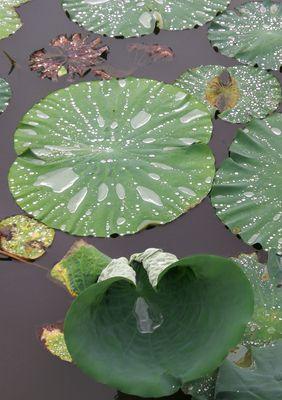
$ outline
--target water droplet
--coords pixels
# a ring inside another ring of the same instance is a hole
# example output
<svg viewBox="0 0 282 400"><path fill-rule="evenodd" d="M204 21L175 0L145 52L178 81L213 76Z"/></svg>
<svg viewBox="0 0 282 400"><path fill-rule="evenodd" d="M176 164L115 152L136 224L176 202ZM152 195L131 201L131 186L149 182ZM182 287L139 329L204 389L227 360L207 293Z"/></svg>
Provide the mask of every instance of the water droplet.
<svg viewBox="0 0 282 400"><path fill-rule="evenodd" d="M162 325L163 321L163 315L159 311L156 306L151 305L142 297L138 297L135 303L134 312L136 318L137 326L138 331L143 334L148 334L152 333Z"/></svg>
<svg viewBox="0 0 282 400"><path fill-rule="evenodd" d="M74 172L72 168L62 168L50 172L44 175L38 177L34 184L34 186L45 186L49 187L56 193L61 193L63 192L72 186L79 178L79 176Z"/></svg>

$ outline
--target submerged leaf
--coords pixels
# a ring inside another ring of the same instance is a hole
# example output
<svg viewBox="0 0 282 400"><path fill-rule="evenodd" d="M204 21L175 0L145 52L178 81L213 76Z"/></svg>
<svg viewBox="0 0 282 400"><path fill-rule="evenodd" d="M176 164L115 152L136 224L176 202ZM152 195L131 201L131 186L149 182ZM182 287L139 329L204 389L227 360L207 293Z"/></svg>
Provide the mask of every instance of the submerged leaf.
<svg viewBox="0 0 282 400"><path fill-rule="evenodd" d="M49 352L53 355L59 358L63 361L72 363L72 359L67 349L62 328L60 325L49 325L44 327L43 326L40 336L41 341Z"/></svg>
<svg viewBox="0 0 282 400"><path fill-rule="evenodd" d="M53 243L55 233L54 230L49 228L43 224L25 215L16 215L0 221L0 246L1 250L21 258L31 260L37 259L43 255L48 247Z"/></svg>
<svg viewBox="0 0 282 400"><path fill-rule="evenodd" d="M220 112L219 118L234 123L242 123L250 121L253 118L263 118L268 114L277 108L281 99L281 89L279 81L272 75L262 70L247 66L238 66L226 68L222 66L210 65L189 70L178 79L175 84L182 89L187 91L206 103L213 117L217 110Z"/></svg>
<svg viewBox="0 0 282 400"><path fill-rule="evenodd" d="M11 91L10 86L5 80L0 78L0 113L1 113L5 110L8 105L12 94Z"/></svg>
<svg viewBox="0 0 282 400"><path fill-rule="evenodd" d="M109 257L102 253L93 246L81 240L73 245L69 251L61 261L55 265L51 272L51 277L64 285L72 296L75 297L84 290L97 281L98 278L102 271L111 261Z"/></svg>
<svg viewBox="0 0 282 400"><path fill-rule="evenodd" d="M94 32L111 36L131 36L152 33L155 28L176 30L192 28L196 25L202 25L211 20L219 12L224 11L230 2L230 0L188 0L159 0L155 1L149 0L140 1L132 0L94 0L83 0L79 1L73 0L61 0L63 6L73 21L78 23L87 29Z"/></svg>
<svg viewBox="0 0 282 400"><path fill-rule="evenodd" d="M65 321L65 337L68 349L76 365L93 378L127 393L145 397L159 397L175 393L184 383L198 378L215 370L227 354L230 348L234 347L240 340L253 311L253 297L250 285L242 271L233 261L219 257L203 255L186 258L170 265L160 276L157 287L153 288L142 264L134 262L132 271L136 273L136 285L126 278L113 277L93 285L80 294L72 304ZM127 263L125 259L118 262L118 269L121 261Z"/></svg>
<svg viewBox="0 0 282 400"><path fill-rule="evenodd" d="M24 209L48 225L78 235L109 236L113 234L123 235L137 232L151 225L163 224L173 220L202 201L210 190L214 175L214 156L206 144L210 140L212 129L211 119L206 107L193 97L173 86L153 81L133 79L81 83L52 93L29 111L22 120L15 135L15 147L19 156L11 169L9 178L10 188L18 204Z"/></svg>
<svg viewBox="0 0 282 400"><path fill-rule="evenodd" d="M266 250L273 249L282 254L282 228L281 224L282 210L281 176L282 172L282 117L280 113L276 113L263 120L252 120L244 129L240 129L235 140L230 149L230 158L223 163L217 174L212 194L212 202L220 219L236 234L240 234L243 240L252 245L259 243Z"/></svg>
<svg viewBox="0 0 282 400"><path fill-rule="evenodd" d="M7 37L12 34L16 32L22 25L18 14L15 8L22 4L27 2L29 0L1 0L0 5L0 40Z"/></svg>
<svg viewBox="0 0 282 400"><path fill-rule="evenodd" d="M209 32L209 38L213 46L217 47L224 55L237 58L240 62L252 65L258 64L261 68L278 70L282 64L282 3L267 0L263 2L249 2L243 4L233 11L229 10L215 18L210 27Z"/></svg>

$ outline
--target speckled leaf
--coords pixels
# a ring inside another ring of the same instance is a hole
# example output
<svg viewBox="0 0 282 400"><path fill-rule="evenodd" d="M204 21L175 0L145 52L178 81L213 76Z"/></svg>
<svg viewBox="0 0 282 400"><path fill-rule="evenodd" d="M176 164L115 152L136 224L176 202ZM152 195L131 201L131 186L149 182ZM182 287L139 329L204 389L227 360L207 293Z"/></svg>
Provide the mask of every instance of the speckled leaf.
<svg viewBox="0 0 282 400"><path fill-rule="evenodd" d="M240 62L252 65L258 64L261 68L278 70L282 64L282 3L267 0L263 2L250 2L242 5L234 11L227 11L223 14L218 16L211 25L209 31L209 38L213 46L217 47L224 55L237 58Z"/></svg>
<svg viewBox="0 0 282 400"><path fill-rule="evenodd" d="M50 325L43 327L40 335L40 339L43 344L48 351L53 355L59 358L63 361L72 362L72 359L67 349L62 328L60 325Z"/></svg>
<svg viewBox="0 0 282 400"><path fill-rule="evenodd" d="M2 113L6 108L7 107L12 94L11 91L10 86L5 80L0 78L0 113Z"/></svg>
<svg viewBox="0 0 282 400"><path fill-rule="evenodd" d="M41 257L45 252L48 247L52 244L55 234L54 230L49 228L43 224L38 222L35 220L24 215L16 215L0 221L0 248L6 252L22 258L31 260Z"/></svg>
<svg viewBox="0 0 282 400"><path fill-rule="evenodd" d="M281 176L282 172L282 116L279 112L263 120L253 120L244 129L239 131L235 140L231 147L230 158L223 163L217 174L212 195L212 201L219 217L235 234L240 234L243 240L252 245L258 243L266 250L274 249L282 253L282 228L281 224L282 210Z"/></svg>
<svg viewBox="0 0 282 400"><path fill-rule="evenodd" d="M268 265L260 264L255 254L249 255L242 254L239 258L234 260L244 271L252 285L255 297L255 310L251 321L248 325L243 341L247 345L253 344L258 345L263 345L278 339L282 339L282 288L277 286L276 279L272 278L269 272L276 267L272 264L276 261L274 257L270 257Z"/></svg>
<svg viewBox="0 0 282 400"><path fill-rule="evenodd" d="M0 40L7 37L11 34L15 33L21 26L21 22L19 16L16 11L15 7L27 2L29 0L1 0L0 5Z"/></svg>
<svg viewBox="0 0 282 400"><path fill-rule="evenodd" d="M206 143L210 140L212 125L207 108L197 100L173 86L153 81L133 79L82 83L53 93L32 108L25 116L18 127L15 137L16 152L20 155L11 169L9 178L11 190L18 204L25 210L48 225L78 235L109 236L113 234L127 234L134 233L150 225L167 223L198 204L209 192L214 175L214 157Z"/></svg>
<svg viewBox="0 0 282 400"><path fill-rule="evenodd" d="M244 123L249 121L253 118L264 118L268 114L277 108L281 99L281 89L279 81L273 76L263 70L247 66L238 66L227 68L221 66L212 65L208 66L203 66L195 69L189 70L178 79L175 84L184 90L195 96L201 101L205 102L211 111L212 117L218 110L220 113L219 117L224 120L234 123Z"/></svg>
<svg viewBox="0 0 282 400"><path fill-rule="evenodd" d="M98 278L102 270L109 264L111 260L109 257L102 253L93 246L81 240L75 243L63 259L55 265L51 272L51 277L64 285L72 296L75 297L81 292L97 281Z"/></svg>
<svg viewBox="0 0 282 400"><path fill-rule="evenodd" d="M97 381L114 387L123 392L144 397L159 397L172 394L178 391L185 382L197 379L212 372L219 366L229 350L239 342L253 311L253 296L250 284L240 268L231 260L220 257L204 255L185 258L173 264L162 273L156 288L152 287L147 274L141 263L133 265L136 276L136 285L129 279L116 277L94 284L79 295L72 304L66 318L64 328L67 347L76 365Z"/></svg>
<svg viewBox="0 0 282 400"><path fill-rule="evenodd" d="M171 30L192 28L196 25L202 25L213 19L217 12L224 11L230 2L230 0L146 0L142 1L130 0L82 0L78 2L77 0L61 0L64 8L69 14L71 19L91 31L112 36L132 36L152 33L155 27Z"/></svg>
<svg viewBox="0 0 282 400"><path fill-rule="evenodd" d="M253 362L250 368L242 368L229 361L225 361L219 370L218 378L216 386L216 400L281 400L282 396L282 384L281 380L282 374L282 339L275 343L265 347L257 348L252 349Z"/></svg>

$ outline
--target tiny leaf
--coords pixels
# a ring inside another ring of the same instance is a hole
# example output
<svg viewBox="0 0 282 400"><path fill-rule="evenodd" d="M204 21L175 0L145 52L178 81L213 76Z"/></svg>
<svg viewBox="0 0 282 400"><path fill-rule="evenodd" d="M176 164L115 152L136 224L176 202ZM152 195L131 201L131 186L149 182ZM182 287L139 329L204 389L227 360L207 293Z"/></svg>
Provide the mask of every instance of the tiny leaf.
<svg viewBox="0 0 282 400"><path fill-rule="evenodd" d="M44 327L43 327L40 335L40 339L43 344L48 351L53 355L59 358L63 361L72 363L72 359L67 349L62 328L60 325L49 325Z"/></svg>

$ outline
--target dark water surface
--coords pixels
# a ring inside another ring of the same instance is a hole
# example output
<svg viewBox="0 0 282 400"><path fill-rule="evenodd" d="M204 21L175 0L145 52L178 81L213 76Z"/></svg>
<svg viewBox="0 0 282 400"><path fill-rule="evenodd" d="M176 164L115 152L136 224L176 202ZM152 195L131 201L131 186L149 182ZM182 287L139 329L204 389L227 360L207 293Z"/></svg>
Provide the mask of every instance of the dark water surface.
<svg viewBox="0 0 282 400"><path fill-rule="evenodd" d="M116 397L120 400L129 400L135 397L122 394L117 394L115 390L94 382L72 365L59 361L42 348L37 337L37 330L42 325L62 320L71 301L67 293L48 279L44 271L15 262L1 261L0 267L0 316L1 320L0 333L1 352L0 359L0 400L111 400ZM9 81L13 90L13 98L7 110L0 118L0 219L20 212L8 190L7 179L8 170L15 158L13 147L13 134L20 119L31 106L50 92L69 84L65 80L55 83L46 80L42 81L36 74L29 71L28 60L31 53L48 45L49 41L62 33L84 32L77 25L68 20L59 4L59 0L32 0L18 9L25 26L13 36L0 42L0 75ZM149 247L159 247L175 254L179 257L197 253L207 253L233 257L241 252L254 252L253 248L246 245L227 230L217 218L208 197L203 203L173 223L134 235L115 239L89 239L88 241L112 257L127 256L135 252L139 252ZM173 62L159 61L136 69L136 76L172 82L188 68L204 64L220 64L228 66L238 64L233 60L216 53L208 43L205 27L181 32L161 32L158 36L152 35L137 40L143 43L157 43L169 46L174 50L176 56ZM215 154L218 166L227 156L229 147L239 126L216 120L214 126L214 131L211 146ZM117 69L136 67L140 61L127 53L126 46L137 39L121 40L105 38L104 42L110 46L109 63ZM50 268L64 255L76 238L57 231L54 244L39 262ZM9 76L10 64L3 51L16 60L17 66ZM169 399L181 400L186 398L181 392ZM232 8L244 1L232 1ZM281 74L277 73L281 80Z"/></svg>

